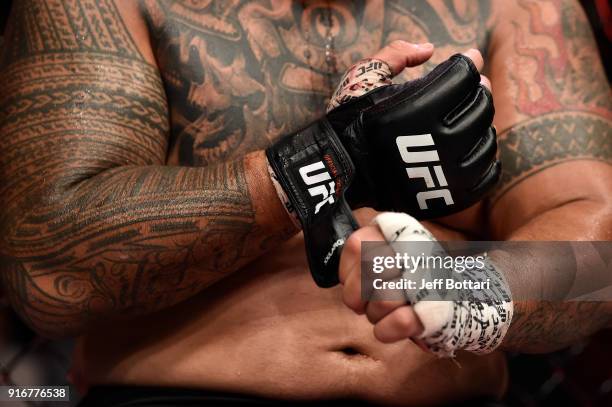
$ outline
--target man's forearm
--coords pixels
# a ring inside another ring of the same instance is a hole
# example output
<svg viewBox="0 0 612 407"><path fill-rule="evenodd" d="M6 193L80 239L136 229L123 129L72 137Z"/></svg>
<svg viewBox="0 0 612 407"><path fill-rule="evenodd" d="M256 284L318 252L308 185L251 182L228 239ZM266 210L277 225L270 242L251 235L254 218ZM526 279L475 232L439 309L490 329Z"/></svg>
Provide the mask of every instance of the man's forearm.
<svg viewBox="0 0 612 407"><path fill-rule="evenodd" d="M11 220L3 229L2 279L21 315L40 331L49 334L78 332L90 322L102 317L125 316L147 313L182 301L258 256L267 249L295 231L268 178L265 156L260 151L237 161L204 168L193 168L158 166L142 167L122 167L104 171L52 196L42 197L34 207L23 210L11 206L9 213Z"/></svg>
<svg viewBox="0 0 612 407"><path fill-rule="evenodd" d="M119 10L115 1L99 0L25 0L14 3L0 66L4 86L0 87L0 275L17 310L35 329L48 334L78 333L96 318L135 315L150 312L181 301L263 253L269 247L295 230L269 180L264 152L204 167L174 167L165 165L169 152L170 118L165 89L156 64L144 37L132 35L141 18L136 10L129 11L126 1Z"/></svg>
<svg viewBox="0 0 612 407"><path fill-rule="evenodd" d="M612 302L578 301L562 301L571 295L572 286L584 279L593 279L589 274L597 272L584 265L577 264L575 275L563 275L568 268L559 263L565 260L551 252L548 256L540 256L536 259L514 257L501 266L511 286L531 287L531 293L521 293L521 298L535 298L531 301L518 300L515 304L515 314L511 325L502 345L505 350L524 352L548 352L567 346L610 325L612 321ZM608 232L612 230L611 213L606 214L606 207L600 203L585 201L577 201L558 207L538 216L512 234L509 240L522 241L535 240L564 241L609 240ZM536 300L539 294L549 299L545 301ZM554 300L555 295L554 291L560 296Z"/></svg>

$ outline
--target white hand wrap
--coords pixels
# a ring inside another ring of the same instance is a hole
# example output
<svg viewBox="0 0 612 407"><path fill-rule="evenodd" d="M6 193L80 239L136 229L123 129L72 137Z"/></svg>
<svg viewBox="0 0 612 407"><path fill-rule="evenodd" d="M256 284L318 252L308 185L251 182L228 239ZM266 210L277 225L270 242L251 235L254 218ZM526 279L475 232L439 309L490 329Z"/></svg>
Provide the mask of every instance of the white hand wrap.
<svg viewBox="0 0 612 407"><path fill-rule="evenodd" d="M440 357L453 357L457 350L466 350L480 354L490 353L500 345L511 323L513 312L513 305L510 290L502 274L490 262L485 261L485 270L467 270L461 273L474 281L480 280L478 274L485 274L491 281L489 290L479 290L478 295L462 294L467 298L457 301L427 300L428 292L424 289L415 296L417 300L410 299L414 310L424 327L424 331L419 337L432 353ZM433 241L437 240L417 220L406 214L400 213L384 213L377 216L374 221L383 233L387 242L406 241Z"/></svg>
<svg viewBox="0 0 612 407"><path fill-rule="evenodd" d="M368 58L359 61L347 70L330 100L327 106L327 113L335 108L380 87L391 85L393 74L391 69L387 63L381 60Z"/></svg>

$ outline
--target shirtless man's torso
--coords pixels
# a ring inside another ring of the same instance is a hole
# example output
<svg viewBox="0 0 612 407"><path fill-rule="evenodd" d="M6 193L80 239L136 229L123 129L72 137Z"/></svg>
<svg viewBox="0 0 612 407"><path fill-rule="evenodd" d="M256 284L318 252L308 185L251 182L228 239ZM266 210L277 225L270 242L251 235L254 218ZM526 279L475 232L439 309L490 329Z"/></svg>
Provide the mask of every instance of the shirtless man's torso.
<svg viewBox="0 0 612 407"><path fill-rule="evenodd" d="M168 166L218 168L201 181L212 193L209 230L196 244L213 246L188 273L218 274L240 263L240 270L179 303L131 320L96 323L80 341L80 365L90 385L109 384L191 387L272 397L307 399L350 397L401 404L430 403L481 396L498 397L506 386L505 360L499 352L482 358L460 353L457 363L428 356L409 341L386 345L377 341L365 316L358 316L341 304L341 289L317 289L309 275L300 234L280 244L251 237L258 232L255 217L263 203L251 201L243 185L254 191L242 165L220 165L266 147L278 138L320 117L342 73L355 61L371 55L392 40L401 39L416 43L432 42L437 48L432 61L408 71L397 80L416 79L453 54L473 47L483 51L496 102L501 157L505 167L501 186L491 199L457 215L427 225L439 239L504 239L549 206L564 204L562 196L545 203L517 198L535 189L548 195L550 180L564 178L567 192L578 194L599 182L574 179L580 172L607 168L608 151L598 151L609 131L610 101L600 82L605 81L585 18L572 1L490 1L486 0L368 1L211 0L75 1L50 0L23 11L23 22L68 21L63 30L51 24L36 37L19 36L26 43L57 43L56 61L61 61L64 45L73 37L81 40L73 49L94 49L89 62L94 73L99 63L117 100L134 88L144 99L129 114L102 109L110 122L123 115L160 132L169 132L165 161ZM154 259L159 271L148 277L143 273L140 287L123 294L128 297L144 290L171 290L174 274L164 275L164 263L177 264L151 243L149 259ZM253 244L274 248L253 262L244 259L244 247ZM187 221L159 226L171 238L194 227ZM180 182L180 176L156 179L134 176L134 182L146 190L152 182ZM134 132L141 148L155 150L156 138L146 139L137 128ZM357 213L363 225L374 215L372 210L362 210ZM83 99L105 95L83 88ZM135 165L149 165L164 157L139 160ZM198 253L197 247L185 244L185 253ZM117 267L113 278L118 282L124 269ZM591 137L592 144L570 143ZM169 116L155 116L167 106ZM100 133L115 131L94 126ZM117 163L125 159L118 150ZM525 158L535 150L536 158Z"/></svg>
<svg viewBox="0 0 612 407"><path fill-rule="evenodd" d="M300 236L185 303L121 327L113 324L113 332L126 332L109 338L106 327L89 335L84 343L86 374L93 383L116 383L195 387L273 397L309 399L351 397L410 404L479 396L499 396L505 387L505 366L501 354L480 359L464 354L459 366L448 359L437 361L409 342L387 347L375 340L367 318L353 314L340 302L340 289L323 290L315 287L309 274ZM159 66L171 111L172 135L168 165L209 165L267 147L275 138L299 129L321 115L342 73L359 59L373 54L390 40L402 38L414 42L434 42L438 49L430 68L453 54L471 48L486 49L490 6L467 2L458 9L442 4L421 4L370 2L216 2L183 2L145 1L142 6L152 40L151 47ZM416 68L413 78L426 72Z"/></svg>

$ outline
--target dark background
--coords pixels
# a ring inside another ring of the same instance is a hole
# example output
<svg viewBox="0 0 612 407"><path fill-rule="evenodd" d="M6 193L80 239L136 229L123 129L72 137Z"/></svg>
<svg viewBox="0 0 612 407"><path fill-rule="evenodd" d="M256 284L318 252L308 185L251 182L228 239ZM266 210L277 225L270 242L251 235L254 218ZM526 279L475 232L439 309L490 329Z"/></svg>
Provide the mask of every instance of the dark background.
<svg viewBox="0 0 612 407"><path fill-rule="evenodd" d="M506 398L498 406L563 406L570 405L593 406L612 406L612 331L604 331L590 339L558 352L545 355L508 355L510 370L510 386ZM65 385L67 381L66 373L69 367L72 345L70 341L54 342L39 338L23 325L3 300L0 292L0 385ZM581 0L593 27L609 79L612 79L612 9L610 0ZM11 0L0 0L0 33L2 33L11 7ZM72 405L79 399L73 387L72 392ZM37 403L14 404L14 406L41 405ZM65 407L67 403L57 403Z"/></svg>

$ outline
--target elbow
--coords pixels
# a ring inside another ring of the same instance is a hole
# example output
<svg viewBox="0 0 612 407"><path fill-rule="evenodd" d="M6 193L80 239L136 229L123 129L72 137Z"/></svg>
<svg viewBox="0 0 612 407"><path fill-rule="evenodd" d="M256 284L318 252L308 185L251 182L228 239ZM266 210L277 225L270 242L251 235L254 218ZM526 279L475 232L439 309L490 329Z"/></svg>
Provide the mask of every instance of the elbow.
<svg viewBox="0 0 612 407"><path fill-rule="evenodd" d="M12 198L5 201L4 209L0 216L0 280L13 308L25 323L38 334L44 337L58 339L78 336L84 333L91 324L93 315L100 315L113 299L106 298L100 302L100 293L104 289L96 281L95 265L91 263L84 264L82 254L86 248L78 241L87 231L87 223L81 215L79 207L82 203L74 195L74 191L64 183L41 187L23 195L20 199Z"/></svg>
<svg viewBox="0 0 612 407"><path fill-rule="evenodd" d="M64 304L60 307L56 305L48 303L48 297L44 292L39 295L33 295L29 298L22 298L21 294L17 297L13 293L6 293L12 298L10 302L14 310L21 319L33 332L42 337L54 340L59 340L78 337L85 333L88 327L88 322L81 311L80 307L76 305Z"/></svg>
<svg viewBox="0 0 612 407"><path fill-rule="evenodd" d="M33 297L31 298L15 298L15 293L6 293L13 298L10 302L13 309L20 318L33 332L42 337L54 340L59 340L78 337L86 332L88 325L87 321L81 314L78 307L72 307L69 305L64 305L61 309L44 303L47 299ZM43 297L43 294L37 297Z"/></svg>
<svg viewBox="0 0 612 407"><path fill-rule="evenodd" d="M25 323L34 331L44 337L57 339L79 336L87 331L103 317L114 310L118 300L113 290L118 283L107 271L111 267L104 258L91 255L91 240L84 238L95 233L97 225L93 225L92 216L86 216L98 208L88 208L75 190L52 185L34 192L18 200L11 200L0 215L0 280L13 308ZM87 187L80 184L77 189Z"/></svg>
<svg viewBox="0 0 612 407"><path fill-rule="evenodd" d="M39 335L51 339L62 339L79 336L85 332L89 324L89 305L92 301L91 294L86 290L87 282L77 280L68 275L64 275L53 270L33 268L26 263L4 253L0 258L0 281L3 290L13 309L28 326Z"/></svg>

